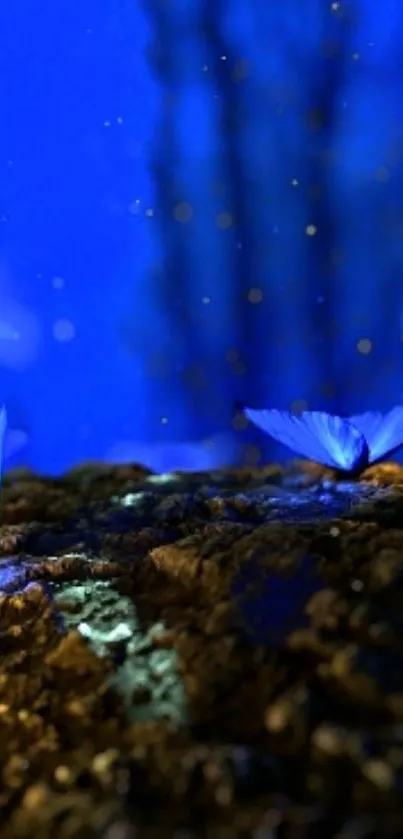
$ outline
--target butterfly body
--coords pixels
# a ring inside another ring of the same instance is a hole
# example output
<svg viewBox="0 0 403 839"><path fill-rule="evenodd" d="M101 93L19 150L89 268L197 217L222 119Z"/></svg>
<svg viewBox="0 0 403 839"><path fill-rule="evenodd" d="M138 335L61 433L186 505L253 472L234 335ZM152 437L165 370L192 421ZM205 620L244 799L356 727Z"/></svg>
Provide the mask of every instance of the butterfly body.
<svg viewBox="0 0 403 839"><path fill-rule="evenodd" d="M346 418L317 411L306 411L297 416L289 412L275 409L259 410L244 408L244 413L248 419L275 439L288 447L298 454L329 467L353 475L358 475L368 466L390 455L403 445L403 406L397 406L385 415L372 411Z"/></svg>

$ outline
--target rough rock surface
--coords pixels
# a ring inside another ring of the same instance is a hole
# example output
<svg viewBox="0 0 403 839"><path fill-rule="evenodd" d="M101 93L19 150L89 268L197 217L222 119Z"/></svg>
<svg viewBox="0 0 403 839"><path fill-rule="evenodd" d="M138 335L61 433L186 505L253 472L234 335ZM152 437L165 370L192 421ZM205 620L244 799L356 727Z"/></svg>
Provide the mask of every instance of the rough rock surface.
<svg viewBox="0 0 403 839"><path fill-rule="evenodd" d="M403 833L403 468L388 464L370 469L354 484L311 464L294 463L284 470L276 465L259 469L156 476L139 467L84 466L56 481L17 471L4 479L0 541L0 839L160 839L202 837L214 839L398 839Z"/></svg>

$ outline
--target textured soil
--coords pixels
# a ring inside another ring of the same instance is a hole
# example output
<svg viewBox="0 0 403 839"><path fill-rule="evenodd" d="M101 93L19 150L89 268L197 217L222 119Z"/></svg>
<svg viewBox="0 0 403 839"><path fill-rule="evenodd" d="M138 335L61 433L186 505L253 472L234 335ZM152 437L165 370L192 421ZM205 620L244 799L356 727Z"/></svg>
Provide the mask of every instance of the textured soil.
<svg viewBox="0 0 403 839"><path fill-rule="evenodd" d="M0 536L0 839L190 839L195 836L216 839L401 839L403 830L403 468L391 464L369 469L359 482L349 482L311 464L292 463L285 471L276 465L260 469L156 476L139 467L84 466L55 481L16 471L4 479Z"/></svg>

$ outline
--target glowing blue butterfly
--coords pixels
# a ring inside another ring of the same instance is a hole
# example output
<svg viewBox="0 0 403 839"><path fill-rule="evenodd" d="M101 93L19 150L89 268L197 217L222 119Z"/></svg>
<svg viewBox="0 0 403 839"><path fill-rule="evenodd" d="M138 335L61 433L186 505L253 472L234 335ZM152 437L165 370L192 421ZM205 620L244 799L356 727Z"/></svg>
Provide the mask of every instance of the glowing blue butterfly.
<svg viewBox="0 0 403 839"><path fill-rule="evenodd" d="M379 412L369 412L345 418L328 414L324 412L306 411L297 416L285 411L275 409L259 410L244 408L244 413L250 421L298 454L329 467L349 472L359 473L368 466L390 455L403 445L403 406L397 406L384 415Z"/></svg>

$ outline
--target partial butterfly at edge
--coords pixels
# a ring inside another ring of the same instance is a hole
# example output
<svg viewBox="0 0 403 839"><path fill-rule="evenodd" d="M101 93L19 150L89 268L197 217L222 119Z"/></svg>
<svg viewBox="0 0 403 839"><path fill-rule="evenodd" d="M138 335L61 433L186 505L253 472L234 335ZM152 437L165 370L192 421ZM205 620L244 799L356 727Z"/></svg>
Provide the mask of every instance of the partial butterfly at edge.
<svg viewBox="0 0 403 839"><path fill-rule="evenodd" d="M343 471L359 473L368 466L388 457L403 445L403 406L397 406L385 414L379 412L371 411L345 418L318 411L305 411L298 415L275 409L257 410L244 407L243 411L250 421L278 441L300 455L323 465Z"/></svg>

